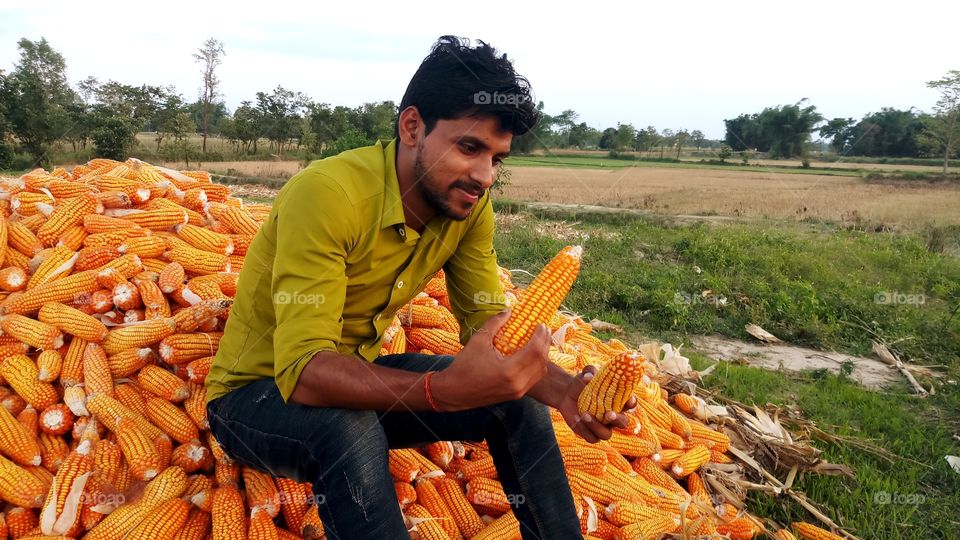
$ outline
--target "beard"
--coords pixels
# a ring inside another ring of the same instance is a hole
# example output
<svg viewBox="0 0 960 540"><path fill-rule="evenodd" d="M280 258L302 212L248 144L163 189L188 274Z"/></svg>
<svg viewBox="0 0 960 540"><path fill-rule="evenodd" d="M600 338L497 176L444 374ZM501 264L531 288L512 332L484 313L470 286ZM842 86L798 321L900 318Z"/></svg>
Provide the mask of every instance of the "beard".
<svg viewBox="0 0 960 540"><path fill-rule="evenodd" d="M451 195L454 189L459 188L469 191L475 190L475 184L460 180L453 182L448 188L444 189L441 182L436 179L425 167L422 160L423 146L421 142L414 163L414 175L416 179L416 185L419 193L430 206L438 213L448 218L458 221L463 221L469 216L473 208L471 207L465 211L460 211L451 204Z"/></svg>

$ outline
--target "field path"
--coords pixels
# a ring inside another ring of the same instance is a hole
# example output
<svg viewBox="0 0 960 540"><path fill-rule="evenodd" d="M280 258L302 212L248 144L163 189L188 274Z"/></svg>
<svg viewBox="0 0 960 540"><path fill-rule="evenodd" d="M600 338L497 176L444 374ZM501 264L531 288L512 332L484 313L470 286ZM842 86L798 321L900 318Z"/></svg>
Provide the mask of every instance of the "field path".
<svg viewBox="0 0 960 540"><path fill-rule="evenodd" d="M715 335L711 336L693 336L690 343L694 349L715 360L744 364L769 370L785 369L792 372L825 369L835 374L839 374L844 363L851 362L853 367L850 377L864 387L874 390L882 390L891 385L905 382L905 378L895 369L874 358L856 356L835 352L827 352L785 344L768 345L741 341ZM937 374L924 368L910 367L914 373L928 376Z"/></svg>

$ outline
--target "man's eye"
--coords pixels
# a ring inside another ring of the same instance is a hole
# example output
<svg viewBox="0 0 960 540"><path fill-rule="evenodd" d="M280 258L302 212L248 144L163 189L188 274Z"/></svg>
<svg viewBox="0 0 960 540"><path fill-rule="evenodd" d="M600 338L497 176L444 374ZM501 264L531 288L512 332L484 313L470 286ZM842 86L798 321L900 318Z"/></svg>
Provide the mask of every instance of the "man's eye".
<svg viewBox="0 0 960 540"><path fill-rule="evenodd" d="M461 147L465 153L467 153L471 154L476 152L477 151L477 147L473 145L467 144L461 144Z"/></svg>

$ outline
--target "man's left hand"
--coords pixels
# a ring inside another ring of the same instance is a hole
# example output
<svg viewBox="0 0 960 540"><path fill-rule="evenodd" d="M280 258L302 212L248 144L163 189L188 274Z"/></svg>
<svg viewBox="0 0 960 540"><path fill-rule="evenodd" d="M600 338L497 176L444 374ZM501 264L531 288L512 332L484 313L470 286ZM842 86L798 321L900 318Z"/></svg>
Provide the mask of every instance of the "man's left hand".
<svg viewBox="0 0 960 540"><path fill-rule="evenodd" d="M578 401L580 394L598 370L597 366L588 365L576 376L571 379L569 385L563 395L555 406L572 430L585 440L591 443L609 439L612 435L612 428L625 428L630 423L623 411L607 411L602 419L593 418L589 413L580 414L578 408ZM633 395L625 405L624 410L629 410L635 408L637 404L637 397Z"/></svg>

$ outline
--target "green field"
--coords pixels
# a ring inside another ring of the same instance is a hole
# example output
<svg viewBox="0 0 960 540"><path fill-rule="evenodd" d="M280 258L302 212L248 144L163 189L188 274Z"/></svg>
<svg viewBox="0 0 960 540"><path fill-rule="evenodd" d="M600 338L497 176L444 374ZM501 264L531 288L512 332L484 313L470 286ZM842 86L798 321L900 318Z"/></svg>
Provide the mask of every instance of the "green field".
<svg viewBox="0 0 960 540"><path fill-rule="evenodd" d="M821 372L795 374L724 364L705 380L705 388L741 402L795 406L825 431L870 442L897 456L892 462L845 443L816 442L826 460L851 466L857 475L855 480L807 475L795 487L826 507L831 517L861 538L908 539L952 538L960 526L955 511L960 504L960 477L948 467L943 455L960 453L952 434L960 430L960 395L955 382L960 374L960 259L928 251L922 234L874 234L798 224L678 224L666 219L622 215L524 211L522 204L498 203L502 216L495 244L502 266L535 272L564 244L581 243L585 251L583 269L564 307L586 316L623 325L632 344L654 339L680 344L690 335L715 333L745 339L744 322L754 322L790 343L860 354L869 352L869 334L850 324L863 322L890 340L909 338L897 347L916 363L948 365L945 376L934 383L938 394L924 400L910 396L905 383L881 393L863 389L844 377ZM749 509L780 522L814 519L798 504L766 495L751 495ZM876 295L884 291L909 291L926 296L922 305L878 304ZM684 301L708 289L728 299L727 303ZM693 354L694 366L705 367L709 362ZM525 283L529 276L515 272L515 281ZM887 493L894 502L883 505Z"/></svg>
<svg viewBox="0 0 960 540"><path fill-rule="evenodd" d="M701 163L693 161L616 159L607 157L597 156L565 155L548 155L544 156L521 156L509 157L504 163L509 166L562 167L583 168L605 168L618 169L628 167L647 167L693 169L716 169L767 173L776 172L798 174L809 174L843 176L864 176L864 172L858 169L812 168L747 165L741 165L729 162L725 165L714 163Z"/></svg>

